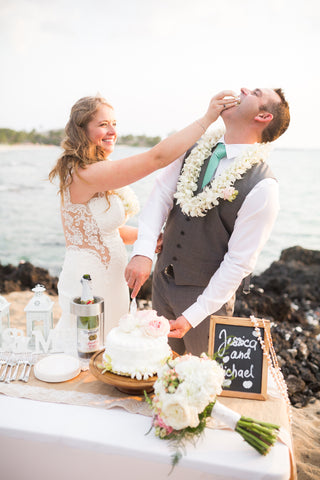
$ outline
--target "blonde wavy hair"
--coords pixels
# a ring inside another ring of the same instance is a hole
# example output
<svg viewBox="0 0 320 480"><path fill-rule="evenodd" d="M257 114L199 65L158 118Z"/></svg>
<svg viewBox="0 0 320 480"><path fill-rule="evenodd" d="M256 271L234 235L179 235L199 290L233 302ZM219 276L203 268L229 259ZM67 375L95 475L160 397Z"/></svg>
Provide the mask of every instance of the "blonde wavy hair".
<svg viewBox="0 0 320 480"><path fill-rule="evenodd" d="M97 111L100 106L105 105L112 109L114 108L100 95L80 98L72 107L69 120L65 128L65 137L61 144L64 151L57 161L56 165L49 174L49 179L52 183L55 177L59 177L59 192L63 202L64 192L71 185L73 174L77 174L79 168L86 168L86 166L99 161L105 160L105 152L101 146L93 144L89 139L86 131L88 123L92 120Z"/></svg>

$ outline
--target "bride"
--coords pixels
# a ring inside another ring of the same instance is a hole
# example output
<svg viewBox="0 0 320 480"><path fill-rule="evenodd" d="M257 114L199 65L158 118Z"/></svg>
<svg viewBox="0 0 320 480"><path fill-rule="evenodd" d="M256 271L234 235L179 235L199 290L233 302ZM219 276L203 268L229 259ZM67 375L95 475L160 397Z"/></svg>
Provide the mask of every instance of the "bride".
<svg viewBox="0 0 320 480"><path fill-rule="evenodd" d="M129 311L129 292L124 276L127 259L125 244L133 244L137 237L137 229L125 225L126 219L137 212L137 201L131 189L126 186L163 167L174 161L196 142L212 122L218 118L222 108L234 106L235 98L223 98L231 92L224 91L212 98L206 114L187 127L164 140L148 151L116 161L110 161L109 156L113 151L117 137L115 112L112 106L103 98L99 96L81 98L72 108L69 120L65 129L66 136L62 144L63 152L49 175L51 181L58 177L60 184L59 193L61 197L61 215L66 244L66 253L58 284L59 302L63 313L57 326L64 328L70 328L70 301L81 294L80 280L83 274L91 274L94 295L104 298L105 314L105 334L116 325L120 317Z"/></svg>

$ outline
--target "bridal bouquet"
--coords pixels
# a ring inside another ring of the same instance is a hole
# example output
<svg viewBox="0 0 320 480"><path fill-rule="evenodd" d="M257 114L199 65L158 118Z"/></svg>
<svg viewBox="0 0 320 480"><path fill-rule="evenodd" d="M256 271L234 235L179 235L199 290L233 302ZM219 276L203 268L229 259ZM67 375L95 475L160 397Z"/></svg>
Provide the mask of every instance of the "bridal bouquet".
<svg viewBox="0 0 320 480"><path fill-rule="evenodd" d="M218 402L216 398L221 392L224 379L224 370L216 361L203 354L199 357L190 355L181 356L167 362L158 373L158 378L154 385L155 394L152 400L146 395L146 399L154 412L152 425L155 429L155 434L162 439L166 439L170 441L174 450L172 461L173 468L179 461L187 441L197 441L206 426L207 418L211 416L221 421L237 432L254 448L261 454L266 455L276 440L279 426L254 420L250 418L243 417Z"/></svg>

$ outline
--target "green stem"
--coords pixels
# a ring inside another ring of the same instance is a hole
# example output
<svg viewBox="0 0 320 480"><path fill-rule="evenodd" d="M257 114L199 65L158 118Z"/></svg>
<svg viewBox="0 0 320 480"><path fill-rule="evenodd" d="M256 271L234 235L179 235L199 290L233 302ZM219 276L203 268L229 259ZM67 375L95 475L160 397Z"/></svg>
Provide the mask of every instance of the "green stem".
<svg viewBox="0 0 320 480"><path fill-rule="evenodd" d="M280 428L280 426L278 425L265 422L255 420L251 418L242 416L240 420L243 421L249 422L261 425L262 426L266 426L264 427L271 428L277 430L281 429Z"/></svg>
<svg viewBox="0 0 320 480"><path fill-rule="evenodd" d="M236 431L240 434L241 434L244 439L261 454L266 455L268 452L272 444L266 443L257 436L257 435L253 434L242 428L237 426Z"/></svg>
<svg viewBox="0 0 320 480"><path fill-rule="evenodd" d="M240 433L242 437L249 445L257 450L261 455L265 455L265 451L266 449L263 444L255 439L246 432L237 432Z"/></svg>
<svg viewBox="0 0 320 480"><path fill-rule="evenodd" d="M242 422L241 420L238 422L239 426L240 426L250 432L256 432L261 438L272 441L272 440L276 438L276 436L273 431L272 429L269 429L265 427L261 427L260 425L254 424L250 424L246 422Z"/></svg>

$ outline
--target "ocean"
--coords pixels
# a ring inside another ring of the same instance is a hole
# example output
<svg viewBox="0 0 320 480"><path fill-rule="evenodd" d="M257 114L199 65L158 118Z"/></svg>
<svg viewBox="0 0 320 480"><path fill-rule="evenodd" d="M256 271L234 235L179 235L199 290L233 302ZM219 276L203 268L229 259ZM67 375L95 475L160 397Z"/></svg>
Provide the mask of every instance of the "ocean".
<svg viewBox="0 0 320 480"><path fill-rule="evenodd" d="M48 269L52 275L59 275L64 255L64 238L61 225L57 187L47 180L48 173L55 163L61 151L59 147L26 146L8 147L0 146L0 262L4 265L9 263L16 265L22 260L29 261L33 264ZM320 250L320 228L318 203L320 179L320 150L304 150L276 149L272 152L269 163L280 183L280 194L281 210L270 238L259 257L254 273L261 273L274 261L278 259L282 249L298 245L310 249ZM150 193L157 171L151 175L131 185L143 205ZM114 160L146 150L138 147L117 146L113 156ZM128 223L137 227L138 217L134 217ZM132 247L128 246L129 256Z"/></svg>

